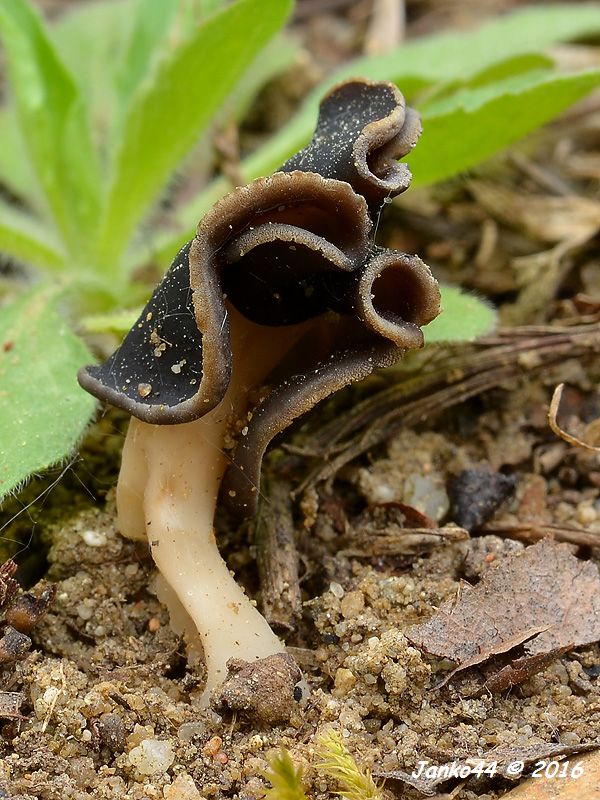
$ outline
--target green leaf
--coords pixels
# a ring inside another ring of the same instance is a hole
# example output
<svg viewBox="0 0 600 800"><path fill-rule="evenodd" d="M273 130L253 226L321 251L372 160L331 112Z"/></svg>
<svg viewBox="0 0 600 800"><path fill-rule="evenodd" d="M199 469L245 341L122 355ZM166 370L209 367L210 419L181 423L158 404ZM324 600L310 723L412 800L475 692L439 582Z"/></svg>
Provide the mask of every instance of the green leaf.
<svg viewBox="0 0 600 800"><path fill-rule="evenodd" d="M264 792L264 800L307 800L302 784L302 768L296 768L287 750L282 748L279 753L269 759L269 769L263 776L271 783L271 787Z"/></svg>
<svg viewBox="0 0 600 800"><path fill-rule="evenodd" d="M60 243L56 239L39 221L0 200L0 252L25 263L50 272L63 269L67 262L66 256L61 251Z"/></svg>
<svg viewBox="0 0 600 800"><path fill-rule="evenodd" d="M56 292L45 288L31 291L0 311L0 499L16 489L31 475L61 461L70 454L82 436L95 408L95 400L78 387L76 377L77 368L93 360L84 343L72 333L56 308Z"/></svg>
<svg viewBox="0 0 600 800"><path fill-rule="evenodd" d="M30 164L13 107L4 106L0 111L0 183L18 197L32 206L43 206L43 200L33 171Z"/></svg>
<svg viewBox="0 0 600 800"><path fill-rule="evenodd" d="M414 179L414 185L426 185L455 175L491 156L557 116L600 84L600 70L594 70L569 75L553 76L530 74L509 79L500 83L473 89L465 89L453 96L437 102L423 112L423 136L408 160Z"/></svg>
<svg viewBox="0 0 600 800"><path fill-rule="evenodd" d="M129 310L125 309L105 314L97 314L84 317L81 321L81 325L84 331L88 333L112 333L122 337L132 329L144 306L140 306L133 310Z"/></svg>
<svg viewBox="0 0 600 800"><path fill-rule="evenodd" d="M299 111L289 123L248 161L249 171L253 174L267 174L255 171L267 158L275 167L306 144L312 134L320 100L331 87L342 80L359 75L374 80L383 80L395 82L409 100L426 85L465 82L521 55L531 55L554 43L600 32L600 6L586 6L578 8L565 4L523 10L493 21L472 30L432 35L404 43L399 48L383 55L363 58L349 62L326 79L313 90Z"/></svg>
<svg viewBox="0 0 600 800"><path fill-rule="evenodd" d="M171 2L156 2L156 0L137 0L132 6L134 13L134 17L132 29L127 48L117 74L117 85L122 110L126 109L127 103L142 80L150 73L153 62L158 55L162 45L166 42L173 21L181 4L180 0L171 0Z"/></svg>
<svg viewBox="0 0 600 800"><path fill-rule="evenodd" d="M95 223L98 211L99 174L83 101L75 81L60 60L38 14L23 0L12 0L8 3L0 3L0 35L3 40L10 80L10 88L16 103L21 133L40 184L57 226L72 253L83 259L90 242L89 234Z"/></svg>
<svg viewBox="0 0 600 800"><path fill-rule="evenodd" d="M377 80L403 81L406 76L417 77L430 83L457 81L465 81L503 61L519 55L537 53L556 43L594 35L600 32L600 5L563 3L554 5L545 4L524 9L492 20L468 31L455 31L427 36L407 42L397 49L385 54L355 60L338 71L330 79L332 83L351 75L362 75Z"/></svg>
<svg viewBox="0 0 600 800"><path fill-rule="evenodd" d="M497 315L494 309L480 298L465 293L455 286L440 286L442 299L442 311L438 317L423 329L426 344L444 342L467 342L489 333L494 329L497 319Z"/></svg>
<svg viewBox="0 0 600 800"><path fill-rule="evenodd" d="M96 144L99 149L104 148L108 135L118 115L119 107L117 96L117 76L126 54L135 19L136 7L134 0L103 0L98 3L86 3L73 6L52 25L49 32L66 67L78 85L80 94L86 99ZM160 3L160 7L172 7L171 2Z"/></svg>
<svg viewBox="0 0 600 800"><path fill-rule="evenodd" d="M139 221L176 167L193 146L214 113L227 96L246 67L276 31L282 26L291 7L290 0L272 0L267 5L261 0L240 0L201 25L189 39L162 61L151 81L144 83L132 99L123 130L123 138L111 165L112 179L102 227L99 246L103 265L108 268L117 261Z"/></svg>

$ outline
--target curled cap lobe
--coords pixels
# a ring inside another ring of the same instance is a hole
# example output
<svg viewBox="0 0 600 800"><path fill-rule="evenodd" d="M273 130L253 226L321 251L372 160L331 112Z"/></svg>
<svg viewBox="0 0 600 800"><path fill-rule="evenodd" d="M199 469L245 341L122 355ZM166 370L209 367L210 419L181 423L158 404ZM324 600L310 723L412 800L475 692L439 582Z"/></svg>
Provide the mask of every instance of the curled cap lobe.
<svg viewBox="0 0 600 800"><path fill-rule="evenodd" d="M403 96L395 86L389 83L377 83L357 78L334 87L321 103L316 131L309 145L286 162L281 169L285 171L296 170L316 172L324 176L349 182L356 192L364 196L372 210L379 208L385 198L394 196L406 190L410 184L411 174L408 165L395 161L407 154L415 145L421 132L420 118L413 109L406 107Z"/></svg>

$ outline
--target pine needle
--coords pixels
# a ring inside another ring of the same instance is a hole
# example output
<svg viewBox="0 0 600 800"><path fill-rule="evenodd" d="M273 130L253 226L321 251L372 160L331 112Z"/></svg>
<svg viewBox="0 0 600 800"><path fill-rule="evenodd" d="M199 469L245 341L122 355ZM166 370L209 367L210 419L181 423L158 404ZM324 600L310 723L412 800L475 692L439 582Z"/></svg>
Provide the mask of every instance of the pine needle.
<svg viewBox="0 0 600 800"><path fill-rule="evenodd" d="M369 771L362 771L344 744L339 734L333 731L328 731L319 738L316 750L316 755L319 760L315 767L318 771L336 781L341 788L336 793L349 800L382 800L380 789L375 783Z"/></svg>
<svg viewBox="0 0 600 800"><path fill-rule="evenodd" d="M302 786L302 768L296 769L288 752L283 747L279 754L270 759L270 768L263 776L271 783L271 787L265 791L264 800L308 800Z"/></svg>

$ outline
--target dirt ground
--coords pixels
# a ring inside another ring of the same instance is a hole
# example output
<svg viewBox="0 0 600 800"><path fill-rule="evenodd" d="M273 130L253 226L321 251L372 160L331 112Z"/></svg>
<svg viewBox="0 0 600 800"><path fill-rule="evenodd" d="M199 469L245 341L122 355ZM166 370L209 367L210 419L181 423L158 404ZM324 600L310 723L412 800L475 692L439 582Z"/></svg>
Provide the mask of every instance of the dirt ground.
<svg viewBox="0 0 600 800"><path fill-rule="evenodd" d="M283 746L303 770L305 792L315 800L330 798L340 787L315 769L314 746L324 730L336 729L361 768L371 770L385 797L493 800L515 787L517 779L501 775L452 779L434 786L406 779L422 759L437 765L500 753L528 762L564 755L574 764L588 745L600 745L600 646L569 647L517 685L495 691L483 688L477 665L457 680L442 683L454 664L417 648L407 635L411 627L431 617L444 601L459 601L465 582L477 585L491 568L548 535L567 544L573 554L596 565L600 549L600 455L557 438L548 425L548 409L555 385L565 381L559 424L583 440L598 444L600 267L597 231L576 198L598 204L600 101L597 94L551 127L462 179L425 191L410 191L390 207L380 229L380 242L422 255L440 279L469 288L497 305L507 338L491 337L480 345L412 357L400 369L343 392L284 439L267 463L266 496L279 484L298 491L273 508L291 519L300 566L298 614L284 612L278 626L312 689L307 704L294 702L284 724L265 728L253 716L199 708L203 665L188 665L184 643L170 628L167 611L156 598L153 563L144 545L122 539L115 527L114 491L126 419L112 410L102 415L69 468L33 483L0 517L7 556L18 550L19 579L35 593L52 582L57 592L49 611L33 629L31 650L0 673L0 692L13 694L19 711L0 715L0 796L18 800L188 800L262 797L269 760ZM372 41L373 2L302 1L295 24L305 46L303 92L329 67L365 50ZM429 0L407 3L407 36L459 24L517 5L503 0L482 3ZM222 519L218 539L236 576L262 604L251 530L231 528ZM285 116L299 99L286 76L264 91L259 103L276 117ZM557 234L546 204L549 198L573 223L573 236ZM473 474L489 501L478 508L460 479ZM504 343L526 342L516 355L494 363L495 349ZM554 357L545 355L551 331L567 331ZM333 442L331 422L348 426ZM240 141L258 135L250 122ZM480 384L482 358L491 377Z"/></svg>

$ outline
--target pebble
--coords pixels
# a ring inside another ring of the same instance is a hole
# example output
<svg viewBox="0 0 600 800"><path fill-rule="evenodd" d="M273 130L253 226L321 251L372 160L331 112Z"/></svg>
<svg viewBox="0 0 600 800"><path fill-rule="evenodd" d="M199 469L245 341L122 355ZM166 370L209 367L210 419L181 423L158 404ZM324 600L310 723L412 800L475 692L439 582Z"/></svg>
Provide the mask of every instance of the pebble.
<svg viewBox="0 0 600 800"><path fill-rule="evenodd" d="M340 599L344 597L344 590L342 586L337 582L331 582L329 587L330 591L336 598Z"/></svg>
<svg viewBox="0 0 600 800"><path fill-rule="evenodd" d="M78 615L82 620L86 621L91 619L94 614L94 608L84 602L77 605L76 608Z"/></svg>
<svg viewBox="0 0 600 800"><path fill-rule="evenodd" d="M513 494L516 483L516 478L482 468L465 469L453 478L450 484L449 491L452 520L468 530L476 529L493 516L495 512L507 498Z"/></svg>
<svg viewBox="0 0 600 800"><path fill-rule="evenodd" d="M151 775L162 772L166 772L170 768L174 761L174 756L171 744L168 742L155 739L143 739L140 744L129 752L128 759L131 765L135 767L138 772L143 775Z"/></svg>
<svg viewBox="0 0 600 800"><path fill-rule="evenodd" d="M355 686L357 679L351 670L342 667L337 669L334 683L337 696L344 696Z"/></svg>
<svg viewBox="0 0 600 800"><path fill-rule="evenodd" d="M222 743L223 743L221 737L215 736L208 741L202 749L202 753L205 757L210 758L214 758L221 749Z"/></svg>
<svg viewBox="0 0 600 800"><path fill-rule="evenodd" d="M340 605L340 609L343 616L346 619L356 618L363 610L365 605L363 593L359 591L351 591L346 594L341 601Z"/></svg>
<svg viewBox="0 0 600 800"><path fill-rule="evenodd" d="M186 742L191 742L195 736L203 736L206 732L206 725L201 722L190 722L184 723L179 727L177 734L179 739Z"/></svg>
<svg viewBox="0 0 600 800"><path fill-rule="evenodd" d="M81 537L86 545L93 547L101 547L107 545L107 538L105 532L90 530L86 530L81 532Z"/></svg>
<svg viewBox="0 0 600 800"><path fill-rule="evenodd" d="M164 788L163 793L165 800L201 800L201 795L191 776L185 772L178 775L172 783Z"/></svg>

